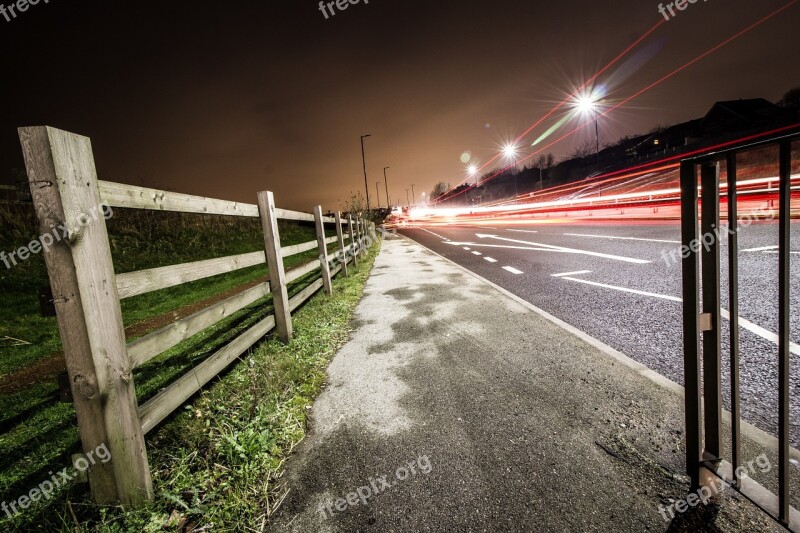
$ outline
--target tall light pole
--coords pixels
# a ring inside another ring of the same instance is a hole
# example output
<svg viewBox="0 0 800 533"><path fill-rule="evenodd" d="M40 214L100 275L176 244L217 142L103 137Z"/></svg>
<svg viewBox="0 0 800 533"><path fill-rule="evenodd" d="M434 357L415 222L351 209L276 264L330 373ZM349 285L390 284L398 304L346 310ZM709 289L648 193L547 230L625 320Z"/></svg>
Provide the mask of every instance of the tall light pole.
<svg viewBox="0 0 800 533"><path fill-rule="evenodd" d="M383 171L384 173L385 189L387 201L387 208L391 209L390 201L389 198L388 185L387 172L386 172L390 167L386 166L388 167L384 167Z"/></svg>
<svg viewBox="0 0 800 533"><path fill-rule="evenodd" d="M411 184L412 198L414 198L413 205L416 205L416 198L415 194L414 189L415 184Z"/></svg>
<svg viewBox="0 0 800 533"><path fill-rule="evenodd" d="M370 208L370 201L368 184L365 157L364 139L372 136L371 134L361 135L361 138L362 159L365 184L367 210L368 212Z"/></svg>
<svg viewBox="0 0 800 533"><path fill-rule="evenodd" d="M513 171L514 175L515 192L514 203L516 204L518 196L517 176L516 167L517 147L513 144L506 144L503 148L503 153L506 158L512 160L514 165Z"/></svg>
<svg viewBox="0 0 800 533"><path fill-rule="evenodd" d="M379 209L380 209L379 187L380 182L376 182L376 200L377 204L376 208Z"/></svg>
<svg viewBox="0 0 800 533"><path fill-rule="evenodd" d="M596 141L596 158L599 159L599 113L597 100L592 96L583 96L578 99L576 105L583 114L594 115L595 119Z"/></svg>
<svg viewBox="0 0 800 533"><path fill-rule="evenodd" d="M410 207L409 190L410 189L405 189L405 190L407 197L407 207Z"/></svg>

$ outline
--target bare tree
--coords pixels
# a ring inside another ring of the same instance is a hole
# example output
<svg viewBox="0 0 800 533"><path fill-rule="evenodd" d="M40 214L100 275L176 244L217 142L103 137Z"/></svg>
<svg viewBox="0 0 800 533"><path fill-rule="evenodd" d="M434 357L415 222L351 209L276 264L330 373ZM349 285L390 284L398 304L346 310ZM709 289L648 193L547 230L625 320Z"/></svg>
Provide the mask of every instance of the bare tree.
<svg viewBox="0 0 800 533"><path fill-rule="evenodd" d="M436 199L448 192L451 188L449 183L441 182L437 182L432 190L429 198Z"/></svg>

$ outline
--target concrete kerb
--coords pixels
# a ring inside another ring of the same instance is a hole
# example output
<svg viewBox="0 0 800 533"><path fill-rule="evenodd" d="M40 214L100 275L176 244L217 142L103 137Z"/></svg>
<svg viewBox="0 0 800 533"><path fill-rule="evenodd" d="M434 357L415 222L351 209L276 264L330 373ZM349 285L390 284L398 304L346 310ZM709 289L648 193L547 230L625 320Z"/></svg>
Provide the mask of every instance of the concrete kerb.
<svg viewBox="0 0 800 533"><path fill-rule="evenodd" d="M678 395L682 398L685 396L685 388L679 384L665 377L610 346L543 310L485 278L426 247L410 238L401 235L400 237L420 246L432 254L446 261L460 270L494 289L503 295L542 317L600 351L653 383ZM755 444L768 449L777 449L778 439L757 427L741 419L741 434ZM800 463L800 450L790 447L790 457ZM723 420L729 427L731 420L731 416L729 410L723 410Z"/></svg>

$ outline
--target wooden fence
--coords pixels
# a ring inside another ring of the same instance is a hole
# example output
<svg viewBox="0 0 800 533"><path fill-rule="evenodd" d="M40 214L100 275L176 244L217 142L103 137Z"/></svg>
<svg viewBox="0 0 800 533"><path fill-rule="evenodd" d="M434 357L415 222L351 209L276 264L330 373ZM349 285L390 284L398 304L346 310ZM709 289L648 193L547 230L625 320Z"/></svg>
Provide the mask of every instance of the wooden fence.
<svg viewBox="0 0 800 533"><path fill-rule="evenodd" d="M321 289L331 294L331 278L342 271L346 276L348 261L357 261L368 231L375 231L374 225L361 218L324 217L320 205L310 214L277 208L272 192L258 192L258 203L251 205L101 181L97 177L90 139L48 127L21 128L19 132L36 213L43 234L64 223L69 229L66 238L44 251L84 454L106 444L113 460L95 465L88 474L92 492L97 503L135 505L152 499L153 493L144 436L274 328L284 343L292 337L292 312ZM263 227L265 251L115 275L106 225L100 206L259 218ZM265 263L268 267L270 280L131 342L126 341L120 300ZM132 372L135 368L270 294L275 313L259 322L143 404L137 404ZM317 240L306 243L281 247L278 219L316 223ZM284 258L317 249L320 258L285 272ZM321 276L291 299L288 295L287 285L319 269ZM337 243L339 259L332 269L327 245ZM326 238L325 225L335 224L337 236Z"/></svg>

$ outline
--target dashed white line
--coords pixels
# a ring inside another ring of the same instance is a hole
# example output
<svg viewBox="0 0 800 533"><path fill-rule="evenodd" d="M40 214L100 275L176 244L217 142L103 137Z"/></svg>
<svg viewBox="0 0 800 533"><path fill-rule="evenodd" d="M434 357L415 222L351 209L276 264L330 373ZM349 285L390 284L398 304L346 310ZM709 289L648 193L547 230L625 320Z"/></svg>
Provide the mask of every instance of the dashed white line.
<svg viewBox="0 0 800 533"><path fill-rule="evenodd" d="M513 232L526 233L530 233L535 234L540 232L533 230L532 230L510 229L507 230Z"/></svg>
<svg viewBox="0 0 800 533"><path fill-rule="evenodd" d="M503 269L513 274L518 275L523 274L523 272L512 267L508 266L504 266Z"/></svg>
<svg viewBox="0 0 800 533"><path fill-rule="evenodd" d="M593 271L587 270L580 270L582 271L577 271L558 274L553 274L550 276L555 277L562 277L578 275L591 273Z"/></svg>
<svg viewBox="0 0 800 533"><path fill-rule="evenodd" d="M462 248L466 251L470 251L472 249L468 247L464 247Z"/></svg>
<svg viewBox="0 0 800 533"><path fill-rule="evenodd" d="M483 258L488 262L492 263L496 263L497 261L496 259L487 256Z"/></svg>
<svg viewBox="0 0 800 533"><path fill-rule="evenodd" d="M473 251L472 254L477 256L481 256L483 255L482 253L477 251Z"/></svg>
<svg viewBox="0 0 800 533"><path fill-rule="evenodd" d="M628 237L612 236L604 235L582 234L572 233L565 233L562 235L569 236L605 239L622 240L640 241L649 242L666 243L675 244L681 244L681 241L675 240L653 239L640 238Z"/></svg>

